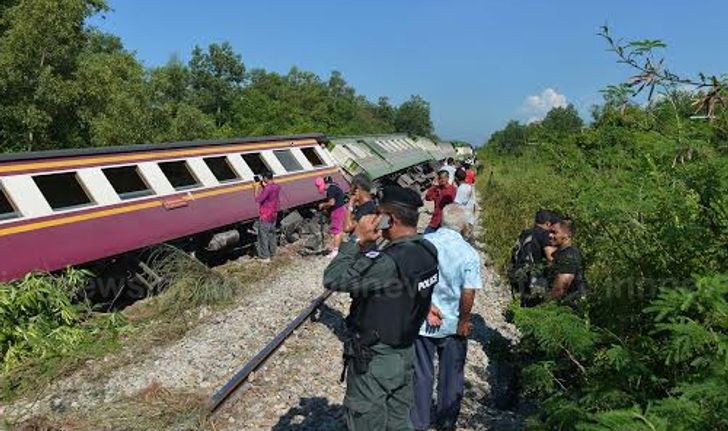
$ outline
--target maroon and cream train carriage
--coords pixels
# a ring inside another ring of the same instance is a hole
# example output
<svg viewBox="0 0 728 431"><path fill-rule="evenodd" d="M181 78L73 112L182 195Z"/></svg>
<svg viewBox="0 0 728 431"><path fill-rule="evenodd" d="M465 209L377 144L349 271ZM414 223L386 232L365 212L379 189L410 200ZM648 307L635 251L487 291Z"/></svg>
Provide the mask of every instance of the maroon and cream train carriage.
<svg viewBox="0 0 728 431"><path fill-rule="evenodd" d="M327 150L322 146L323 134L234 139L216 141L175 143L18 154L0 156L0 281L16 279L32 271L51 271L111 257L152 245L209 231L258 217L253 194L254 175L269 169L282 187L281 208L288 209L310 204L322 198L313 183L316 176L331 175L343 183L344 179Z"/></svg>

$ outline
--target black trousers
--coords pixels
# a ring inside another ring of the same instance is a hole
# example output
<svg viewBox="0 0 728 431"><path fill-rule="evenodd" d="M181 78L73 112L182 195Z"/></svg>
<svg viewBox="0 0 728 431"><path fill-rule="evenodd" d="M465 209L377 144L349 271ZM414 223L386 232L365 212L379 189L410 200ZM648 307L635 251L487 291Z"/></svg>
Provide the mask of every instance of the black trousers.
<svg viewBox="0 0 728 431"><path fill-rule="evenodd" d="M464 389L464 367L467 349L467 339L455 335L442 338L437 338L418 336L415 342L414 407L411 412L411 418L415 429L428 429L433 422L446 427L455 425L460 410ZM437 398L434 422L431 417L431 411L434 376L434 358L436 353L438 358Z"/></svg>

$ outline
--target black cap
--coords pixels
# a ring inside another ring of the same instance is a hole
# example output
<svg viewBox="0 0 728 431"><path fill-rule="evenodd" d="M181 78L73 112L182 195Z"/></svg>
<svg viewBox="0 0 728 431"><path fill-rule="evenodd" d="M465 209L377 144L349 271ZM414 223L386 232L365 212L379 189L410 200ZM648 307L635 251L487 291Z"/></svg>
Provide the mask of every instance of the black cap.
<svg viewBox="0 0 728 431"><path fill-rule="evenodd" d="M396 204L416 208L422 207L423 203L419 193L418 193L412 189L398 186L387 186L383 188L380 204Z"/></svg>

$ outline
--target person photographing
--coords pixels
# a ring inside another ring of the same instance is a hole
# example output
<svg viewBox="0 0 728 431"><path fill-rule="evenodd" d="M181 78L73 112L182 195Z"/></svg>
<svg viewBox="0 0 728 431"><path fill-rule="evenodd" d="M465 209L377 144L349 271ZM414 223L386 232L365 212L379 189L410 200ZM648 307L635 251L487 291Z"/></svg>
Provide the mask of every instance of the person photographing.
<svg viewBox="0 0 728 431"><path fill-rule="evenodd" d="M269 171L260 175L254 183L254 192L255 200L259 207L259 219L257 225L257 253L259 258L265 263L269 262L276 255L277 242L275 238L277 217L280 204L280 186L273 181L273 173Z"/></svg>
<svg viewBox="0 0 728 431"><path fill-rule="evenodd" d="M344 222L346 217L345 194L339 185L335 183L331 176L327 176L323 178L316 178L315 183L320 193L326 194L326 200L318 205L319 210L328 212L330 216L330 228L329 233L333 236L330 252L327 256L329 258L334 258L338 253L342 241L343 235Z"/></svg>
<svg viewBox="0 0 728 431"><path fill-rule="evenodd" d="M356 302L346 319L348 335L344 345L344 371L347 387L344 401L348 428L352 430L411 430L410 410L413 402L413 380L414 342L429 310L433 289L439 280L437 249L417 233L418 209L423 205L419 194L413 190L400 187L385 187L376 214L363 216L355 228L356 241L343 243L338 254L324 271L323 281L325 289L352 294ZM381 238L387 241L377 248L370 248Z"/></svg>

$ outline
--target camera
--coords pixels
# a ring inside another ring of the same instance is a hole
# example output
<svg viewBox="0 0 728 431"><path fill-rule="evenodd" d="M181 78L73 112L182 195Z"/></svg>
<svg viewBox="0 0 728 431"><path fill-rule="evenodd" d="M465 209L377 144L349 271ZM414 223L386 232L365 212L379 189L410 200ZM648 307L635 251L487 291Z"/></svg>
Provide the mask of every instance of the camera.
<svg viewBox="0 0 728 431"><path fill-rule="evenodd" d="M254 174L254 181L258 183L262 182L262 180L261 176L256 174L255 176Z"/></svg>

